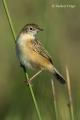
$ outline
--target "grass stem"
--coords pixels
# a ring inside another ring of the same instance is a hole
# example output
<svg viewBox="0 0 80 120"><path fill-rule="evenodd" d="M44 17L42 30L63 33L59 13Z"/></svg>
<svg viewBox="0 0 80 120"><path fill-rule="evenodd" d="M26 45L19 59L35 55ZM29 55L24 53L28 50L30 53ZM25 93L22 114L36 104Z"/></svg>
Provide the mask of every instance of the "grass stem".
<svg viewBox="0 0 80 120"><path fill-rule="evenodd" d="M16 35L13 25L9 12L7 5L6 0L2 0L2 1L6 14L8 20L11 30L14 40L15 42L16 40ZM37 102L35 98L35 97L31 84L29 82L29 87L32 97L37 113L38 117L39 120L43 120L41 118L40 112L38 107ZM25 73L26 75L26 79L27 77L27 73Z"/></svg>
<svg viewBox="0 0 80 120"><path fill-rule="evenodd" d="M66 71L67 83L67 88L69 101L69 108L70 110L71 120L75 120L74 119L73 106L72 100L71 91L70 80L68 67L66 65Z"/></svg>
<svg viewBox="0 0 80 120"><path fill-rule="evenodd" d="M56 120L58 120L58 115L57 106L55 93L55 88L53 79L51 79L52 90L54 103L55 112Z"/></svg>

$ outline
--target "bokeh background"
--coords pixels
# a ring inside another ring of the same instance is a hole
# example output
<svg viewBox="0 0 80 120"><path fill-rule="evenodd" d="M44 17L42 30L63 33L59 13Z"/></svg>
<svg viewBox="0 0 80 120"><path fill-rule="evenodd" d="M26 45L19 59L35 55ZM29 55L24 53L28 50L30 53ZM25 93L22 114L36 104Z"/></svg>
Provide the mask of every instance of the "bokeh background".
<svg viewBox="0 0 80 120"><path fill-rule="evenodd" d="M17 36L23 26L27 23L35 23L39 24L43 29L44 27L44 32L40 33L38 37L44 45L51 55L54 60L54 63L57 68L63 75L66 79L66 75L65 68L67 63L69 70L70 74L71 86L73 102L75 120L80 120L80 0L58 0L60 1L54 0L6 0L10 14L14 27ZM3 5L1 0L0 1L0 120L38 120L38 119L30 91L28 86L26 86L24 82L25 78L25 76L21 68L20 67L19 62L16 56L15 45L13 37L10 28L5 12ZM51 81L52 75L47 72L43 72L32 83L35 96L37 100L41 115L43 120L55 120L55 114L53 98L51 86ZM57 101L57 105L59 120L70 120L69 110L67 105L68 103L67 91L65 86L61 85L54 79L55 85L56 97ZM52 6L56 4L73 4L77 6L74 8L57 8ZM36 72L29 71L28 72L30 76Z"/></svg>

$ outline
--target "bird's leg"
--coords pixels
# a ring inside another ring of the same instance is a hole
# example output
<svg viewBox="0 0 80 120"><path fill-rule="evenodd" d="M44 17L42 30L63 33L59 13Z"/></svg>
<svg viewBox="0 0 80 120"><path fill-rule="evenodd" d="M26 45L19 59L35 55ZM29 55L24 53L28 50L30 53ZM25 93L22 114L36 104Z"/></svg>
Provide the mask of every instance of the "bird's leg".
<svg viewBox="0 0 80 120"><path fill-rule="evenodd" d="M42 69L40 70L30 78L29 79L28 83L29 81L29 83L36 77L43 71Z"/></svg>
<svg viewBox="0 0 80 120"><path fill-rule="evenodd" d="M27 71L26 73L26 69L25 66L20 63L20 65L23 69L25 73L27 80L23 81L26 82L28 84L36 77L44 70L42 69L40 70L30 78L29 77Z"/></svg>

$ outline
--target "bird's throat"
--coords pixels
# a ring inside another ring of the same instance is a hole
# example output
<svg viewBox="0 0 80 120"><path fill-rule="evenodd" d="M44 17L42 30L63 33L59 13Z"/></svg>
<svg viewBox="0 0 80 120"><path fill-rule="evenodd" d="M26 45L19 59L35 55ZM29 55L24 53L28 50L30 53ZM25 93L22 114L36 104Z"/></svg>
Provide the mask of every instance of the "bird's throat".
<svg viewBox="0 0 80 120"><path fill-rule="evenodd" d="M28 40L34 40L35 38L36 37L32 34L28 33L23 33L20 35L20 39L25 40L23 41Z"/></svg>

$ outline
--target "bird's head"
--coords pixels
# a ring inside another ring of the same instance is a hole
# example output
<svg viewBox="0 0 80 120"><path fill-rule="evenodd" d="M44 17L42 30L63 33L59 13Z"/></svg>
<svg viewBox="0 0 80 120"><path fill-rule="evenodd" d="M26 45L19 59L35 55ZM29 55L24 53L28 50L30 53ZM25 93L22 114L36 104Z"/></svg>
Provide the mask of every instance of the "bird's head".
<svg viewBox="0 0 80 120"><path fill-rule="evenodd" d="M26 24L21 31L21 33L25 33L30 34L34 36L40 31L42 31L44 30L41 28L36 24L31 23L33 24Z"/></svg>

